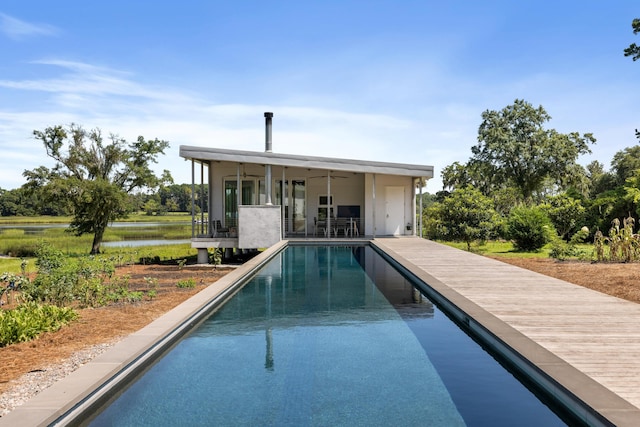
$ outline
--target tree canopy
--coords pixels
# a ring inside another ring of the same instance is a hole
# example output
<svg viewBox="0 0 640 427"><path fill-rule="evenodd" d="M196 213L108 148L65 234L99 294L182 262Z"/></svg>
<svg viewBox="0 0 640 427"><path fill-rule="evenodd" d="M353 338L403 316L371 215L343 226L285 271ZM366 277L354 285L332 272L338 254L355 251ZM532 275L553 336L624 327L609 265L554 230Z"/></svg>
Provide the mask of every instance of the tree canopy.
<svg viewBox="0 0 640 427"><path fill-rule="evenodd" d="M632 56L633 61L640 59L640 47L633 42L629 47L624 50L624 56ZM633 33L636 34L640 32L640 19L634 18L632 22Z"/></svg>
<svg viewBox="0 0 640 427"><path fill-rule="evenodd" d="M155 189L165 180L171 180L168 170L160 177L156 176L151 167L168 146L168 142L156 139L148 140L141 136L134 142L128 143L112 133L106 142L98 128L88 131L77 125L73 124L67 127L59 126L48 127L44 131L34 130L34 137L43 143L48 156L56 161L52 170L42 166L31 171L23 172L32 191L37 191L45 201L65 200L73 217L69 229L77 235L94 234L91 254L99 253L104 232L109 223L117 219L125 217L128 211L128 195L137 190Z"/></svg>
<svg viewBox="0 0 640 427"><path fill-rule="evenodd" d="M491 179L493 189L509 185L518 189L524 200L530 200L535 193L543 189L546 181L550 180L557 185L566 186L579 179L579 175L584 169L576 163L578 158L582 154L590 153L589 144L596 142L591 133L581 134L574 132L566 134L560 133L553 129L545 129L544 124L552 119L542 106L536 108L526 101L516 99L513 105L508 106L499 111L487 110L482 113L482 122L479 128L477 145L472 148L472 156L468 165L471 170Z"/></svg>

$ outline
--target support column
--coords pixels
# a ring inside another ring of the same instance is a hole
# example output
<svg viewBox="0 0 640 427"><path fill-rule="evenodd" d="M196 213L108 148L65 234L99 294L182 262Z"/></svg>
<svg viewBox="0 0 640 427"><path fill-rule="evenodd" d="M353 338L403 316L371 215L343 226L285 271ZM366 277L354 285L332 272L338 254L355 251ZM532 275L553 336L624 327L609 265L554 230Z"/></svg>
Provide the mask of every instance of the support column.
<svg viewBox="0 0 640 427"><path fill-rule="evenodd" d="M237 169L237 177L236 200L236 219L235 223L236 229L239 233L239 207L242 203L241 204L242 190L242 184L240 172L240 168L241 164L239 163L238 162Z"/></svg>
<svg viewBox="0 0 640 427"><path fill-rule="evenodd" d="M266 143L265 152L270 153L272 152L272 121L273 113L269 112L264 112L265 120L265 139ZM272 173L270 164L265 164L265 183L266 201L266 205L272 205L271 190L271 173Z"/></svg>
<svg viewBox="0 0 640 427"><path fill-rule="evenodd" d="M372 176L372 185L373 193L372 197L373 213L372 211L373 219L373 224L372 231L374 240L376 236L376 212L377 208L376 203L376 176L375 172Z"/></svg>
<svg viewBox="0 0 640 427"><path fill-rule="evenodd" d="M204 235L204 228L205 226L204 215L204 164L205 163L201 162L200 181L200 208L201 212L200 225L200 235Z"/></svg>
<svg viewBox="0 0 640 427"><path fill-rule="evenodd" d="M420 178L420 182L419 183L420 187L419 194L420 197L419 202L419 218L418 216L419 224L419 237L422 238L423 236L422 224L423 222L423 194L422 189L423 191L423 185L422 178Z"/></svg>
<svg viewBox="0 0 640 427"><path fill-rule="evenodd" d="M332 207L331 198L331 174L330 176L331 171L329 169L327 172L327 216L326 221L327 233L327 237L330 238L331 236L331 205Z"/></svg>
<svg viewBox="0 0 640 427"><path fill-rule="evenodd" d="M285 171L286 169L283 165L282 170L281 193L281 211L282 233L282 238L285 239L286 235L286 215L285 208L286 210L285 197L288 201L288 195L289 194L285 194L285 188L288 192L288 188L285 183Z"/></svg>
<svg viewBox="0 0 640 427"><path fill-rule="evenodd" d="M194 238L196 233L195 232L196 223L195 210L195 163L194 159L191 159L191 197L191 208L192 228L192 232L191 237Z"/></svg>
<svg viewBox="0 0 640 427"><path fill-rule="evenodd" d="M213 186L214 182L213 169L213 162L209 160L208 167L208 228L208 235L212 237L214 234L215 227L214 222L215 218L213 213L214 201L214 195Z"/></svg>
<svg viewBox="0 0 640 427"><path fill-rule="evenodd" d="M207 248L198 248L197 251L197 263L200 264L207 264L209 263L209 259L208 252Z"/></svg>

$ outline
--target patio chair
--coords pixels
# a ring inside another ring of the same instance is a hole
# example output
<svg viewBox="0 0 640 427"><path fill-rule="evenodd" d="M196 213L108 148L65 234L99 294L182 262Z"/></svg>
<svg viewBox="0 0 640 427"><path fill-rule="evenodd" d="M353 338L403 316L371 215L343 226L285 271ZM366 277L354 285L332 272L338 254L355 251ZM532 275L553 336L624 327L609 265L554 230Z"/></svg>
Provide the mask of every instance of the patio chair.
<svg viewBox="0 0 640 427"><path fill-rule="evenodd" d="M334 227L334 233L335 237L338 237L339 233L341 232L344 237L347 237L349 232L349 227L348 222L346 218L339 217L339 218L334 219L335 223Z"/></svg>
<svg viewBox="0 0 640 427"><path fill-rule="evenodd" d="M224 235L224 237L228 237L229 229L229 228L224 227L223 228L220 220L215 220L214 223L214 231L213 235L214 237L218 237L218 233L220 233Z"/></svg>
<svg viewBox="0 0 640 427"><path fill-rule="evenodd" d="M358 225L359 219L357 218L349 218L348 222L345 228L345 235L351 235L351 237L359 236L359 230Z"/></svg>
<svg viewBox="0 0 640 427"><path fill-rule="evenodd" d="M318 236L318 231L322 231L322 232L325 236L326 237L328 233L327 222L325 221L317 220L317 217L314 217L314 236Z"/></svg>

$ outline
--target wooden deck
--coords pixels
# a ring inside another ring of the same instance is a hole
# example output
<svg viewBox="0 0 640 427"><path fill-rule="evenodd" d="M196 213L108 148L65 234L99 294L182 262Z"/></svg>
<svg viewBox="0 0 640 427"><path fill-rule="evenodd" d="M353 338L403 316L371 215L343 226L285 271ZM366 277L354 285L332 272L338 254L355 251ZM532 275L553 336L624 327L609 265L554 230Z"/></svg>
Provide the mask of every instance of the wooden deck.
<svg viewBox="0 0 640 427"><path fill-rule="evenodd" d="M614 425L640 426L640 305L613 297L563 281L423 239L410 238L377 238L372 243L465 312L497 338L522 355L536 367L588 405Z"/></svg>

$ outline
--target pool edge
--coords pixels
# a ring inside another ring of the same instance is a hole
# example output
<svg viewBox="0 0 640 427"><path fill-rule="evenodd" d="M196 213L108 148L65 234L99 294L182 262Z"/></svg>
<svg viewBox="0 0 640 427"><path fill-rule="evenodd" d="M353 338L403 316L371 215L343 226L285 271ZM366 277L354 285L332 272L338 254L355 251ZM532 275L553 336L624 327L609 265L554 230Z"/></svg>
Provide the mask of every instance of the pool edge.
<svg viewBox="0 0 640 427"><path fill-rule="evenodd" d="M369 243L390 262L402 271L426 285L428 296L443 306L453 317L481 340L512 363L533 380L535 384L552 395L578 418L589 425L635 426L640 418L640 409L607 388L480 306L462 295L389 247L377 238Z"/></svg>
<svg viewBox="0 0 640 427"><path fill-rule="evenodd" d="M211 304L220 304L230 297L244 280L287 246L289 241L284 240L269 248L219 279L195 295L141 329L127 336L105 352L0 418L0 426L24 426L73 425L78 414L83 412L97 400L103 399L109 388L107 384L114 384L116 376L129 376L133 371L141 369L138 365L142 364L160 347L169 347L194 324L199 322L199 314L212 309Z"/></svg>

